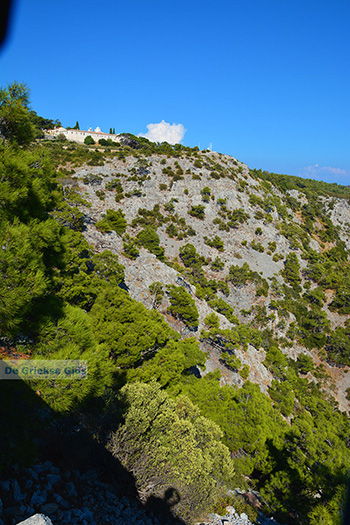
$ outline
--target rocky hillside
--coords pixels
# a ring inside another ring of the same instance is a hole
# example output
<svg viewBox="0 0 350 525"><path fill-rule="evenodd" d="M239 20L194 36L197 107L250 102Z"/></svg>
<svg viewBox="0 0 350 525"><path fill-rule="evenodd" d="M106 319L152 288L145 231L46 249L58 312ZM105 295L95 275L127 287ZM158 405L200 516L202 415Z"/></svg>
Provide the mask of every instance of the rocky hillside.
<svg viewBox="0 0 350 525"><path fill-rule="evenodd" d="M323 389L335 397L342 411L349 410L349 373L350 354L348 341L350 310L350 297L347 287L348 250L350 246L350 193L330 185L253 171L232 157L214 152L183 149L174 155L142 152L135 143L122 154L113 149L98 166L82 165L75 168L67 164L73 181L66 181L66 188L73 187L85 201L79 205L83 215L83 234L96 251L111 250L125 267L125 283L131 296L150 308L156 308L182 336L195 335L207 356L204 370L197 370L201 375L219 369L222 383L240 385L247 379L257 384L265 393L276 375L267 357L271 337L282 353L295 361L309 380L321 382ZM172 296L169 287L179 287L188 294L198 313L198 321L186 323L186 317L171 307ZM118 213L123 222L114 228L111 210ZM247 334L237 335L237 326L243 331L247 328ZM68 200L73 198L67 188Z"/></svg>
<svg viewBox="0 0 350 525"><path fill-rule="evenodd" d="M120 135L117 143L78 145L62 139L45 140L8 134L0 144L0 361L24 359L26 371L31 359L50 362L43 368L30 367L34 375L18 372L17 381L0 381L0 420L7 423L1 427L0 483L0 521L12 525L37 513L45 513L53 522L102 523L108 509L110 522L133 520L139 508L141 522L182 523L262 523L265 518L286 525L340 524L347 475L350 467L349 402L350 331L349 188L253 170L230 156L177 145L157 144L129 135ZM40 369L53 373L52 361L81 360L85 373L78 378L56 375L40 376ZM49 470L50 490L40 476L36 479L36 468ZM22 108L29 121L32 114Z"/></svg>

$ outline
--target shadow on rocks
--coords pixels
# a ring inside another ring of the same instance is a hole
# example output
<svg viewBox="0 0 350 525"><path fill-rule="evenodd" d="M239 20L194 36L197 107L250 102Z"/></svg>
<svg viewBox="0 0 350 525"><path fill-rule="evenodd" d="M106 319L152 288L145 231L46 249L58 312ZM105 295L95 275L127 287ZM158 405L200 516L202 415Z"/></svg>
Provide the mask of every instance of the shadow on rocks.
<svg viewBox="0 0 350 525"><path fill-rule="evenodd" d="M92 469L97 477L96 487L108 485L111 495L107 502L113 499L120 506L129 507L131 513L135 512L148 523L181 525L186 523L174 517L172 509L181 499L176 490L171 488L166 491L163 498L151 497L144 506L139 498L134 476L104 446L104 437L122 421L125 408L120 400L107 414L100 413L99 400L88 399L90 411L85 411L86 407L75 407L74 413L64 416L56 413L44 402L39 393L31 389L26 382L19 380L0 380L0 451L0 524L12 525L26 519L39 511L55 497L58 502L67 492L65 473L72 473L76 479L84 479ZM28 478L28 472L35 470L34 465L51 463L51 468L61 473L55 488L49 489L39 477L38 481ZM79 512L79 498L76 498L75 513ZM84 523L72 515L73 523ZM98 499L100 495L91 493L91 499ZM121 521L106 521L106 523L122 523L123 517ZM91 519L85 523L102 523ZM99 434L99 439L95 438L95 433ZM85 514L91 513L87 507Z"/></svg>
<svg viewBox="0 0 350 525"><path fill-rule="evenodd" d="M179 492L174 488L169 488L165 490L163 498L157 497L152 495L148 499L144 507L147 512L155 516L162 521L160 523L172 523L175 525L185 525L185 522L178 518L174 517L171 509L179 503L181 499Z"/></svg>

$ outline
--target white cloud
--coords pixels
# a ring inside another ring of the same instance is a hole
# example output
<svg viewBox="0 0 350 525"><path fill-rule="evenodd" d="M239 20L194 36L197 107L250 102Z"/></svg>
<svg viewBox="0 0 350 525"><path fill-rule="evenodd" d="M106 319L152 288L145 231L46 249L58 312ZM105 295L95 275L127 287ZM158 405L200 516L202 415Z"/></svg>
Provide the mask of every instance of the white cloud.
<svg viewBox="0 0 350 525"><path fill-rule="evenodd" d="M314 177L320 175L324 174L340 176L344 176L348 175L348 173L345 169L329 166L321 166L318 164L313 164L315 165L306 166L303 170L306 176Z"/></svg>
<svg viewBox="0 0 350 525"><path fill-rule="evenodd" d="M141 134L138 136L144 137L148 139L153 142L167 142L170 144L176 144L181 142L184 137L186 130L182 124L171 124L163 120L158 123L151 123L146 126L148 130L146 134Z"/></svg>

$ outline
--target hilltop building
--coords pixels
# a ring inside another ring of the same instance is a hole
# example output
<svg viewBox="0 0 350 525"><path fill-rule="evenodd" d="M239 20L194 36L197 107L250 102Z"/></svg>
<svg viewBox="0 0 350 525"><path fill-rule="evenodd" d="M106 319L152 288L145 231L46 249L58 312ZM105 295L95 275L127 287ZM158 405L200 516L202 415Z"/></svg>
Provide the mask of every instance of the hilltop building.
<svg viewBox="0 0 350 525"><path fill-rule="evenodd" d="M97 126L93 131L90 127L86 132L85 130L71 129L67 129L63 127L59 127L51 130L47 130L46 135L56 137L60 135L64 135L67 140L83 143L86 137L91 136L97 143L101 138L106 140L110 139L116 142L119 142L119 137L117 134L105 133Z"/></svg>

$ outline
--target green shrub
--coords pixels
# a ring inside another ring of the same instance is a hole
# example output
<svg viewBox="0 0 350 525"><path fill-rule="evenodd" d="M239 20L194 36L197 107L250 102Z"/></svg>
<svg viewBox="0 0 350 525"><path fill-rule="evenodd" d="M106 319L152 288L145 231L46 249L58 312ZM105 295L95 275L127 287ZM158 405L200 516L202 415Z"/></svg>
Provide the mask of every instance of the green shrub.
<svg viewBox="0 0 350 525"><path fill-rule="evenodd" d="M166 231L167 235L172 238L176 238L178 235L178 230L175 224L174 223L170 223L167 227L165 231Z"/></svg>
<svg viewBox="0 0 350 525"><path fill-rule="evenodd" d="M149 310L140 303L132 299L127 292L116 286L109 286L101 289L90 312L94 326L97 342L107 351L119 367L126 368L138 366L145 360L150 358L171 339L176 340L178 336L165 321L162 315L155 310Z"/></svg>
<svg viewBox="0 0 350 525"><path fill-rule="evenodd" d="M265 359L263 363L273 375L276 379L284 379L285 377L286 369L288 364L286 356L282 352L277 346L273 345L266 350L266 355Z"/></svg>
<svg viewBox="0 0 350 525"><path fill-rule="evenodd" d="M140 231L137 235L137 239L140 245L147 249L156 256L160 258L164 258L164 248L160 246L160 240L156 230L149 226Z"/></svg>
<svg viewBox="0 0 350 525"><path fill-rule="evenodd" d="M309 372L314 370L314 364L312 358L308 355L304 353L302 353L298 355L296 363L298 371L302 374L306 374Z"/></svg>
<svg viewBox="0 0 350 525"><path fill-rule="evenodd" d="M156 308L160 305L164 296L163 284L161 282L157 281L158 282L153 282L149 287L150 292L153 296L153 307Z"/></svg>
<svg viewBox="0 0 350 525"><path fill-rule="evenodd" d="M239 375L245 380L248 379L250 371L250 369L249 365L245 364L239 371Z"/></svg>
<svg viewBox="0 0 350 525"><path fill-rule="evenodd" d="M133 260L137 258L139 255L139 250L135 240L128 235L125 235L123 239L123 250L125 255L129 258Z"/></svg>
<svg viewBox="0 0 350 525"><path fill-rule="evenodd" d="M182 494L175 511L187 522L192 522L197 516L211 508L214 502L227 491L227 485L233 478L234 472L229 450L221 443L222 433L217 425L203 417L198 409L184 396L173 399L156 384L133 383L122 388L120 402L128 407L123 424L111 437L109 447L112 453L135 477L140 491L148 491L153 487L153 498L163 498L164 494ZM164 523L168 521L166 517Z"/></svg>
<svg viewBox="0 0 350 525"><path fill-rule="evenodd" d="M176 317L180 318L189 328L197 329L198 325L199 314L194 300L190 294L182 287L171 285L167 287L170 303L169 312Z"/></svg>
<svg viewBox="0 0 350 525"><path fill-rule="evenodd" d="M201 205L193 205L188 212L188 214L196 218L203 220L205 215L205 207Z"/></svg>
<svg viewBox="0 0 350 525"><path fill-rule="evenodd" d="M248 186L248 183L245 181L241 179L237 182L237 186L236 186L238 191L240 192L244 192L246 187Z"/></svg>
<svg viewBox="0 0 350 525"><path fill-rule="evenodd" d="M287 282L294 288L299 289L301 283L300 272L300 264L297 255L291 251L287 256L284 262L284 268L281 273Z"/></svg>
<svg viewBox="0 0 350 525"><path fill-rule="evenodd" d="M205 258L197 253L196 248L191 244L187 244L180 247L179 251L179 255L181 260L186 267L193 268L197 267L199 268L205 263Z"/></svg>
<svg viewBox="0 0 350 525"><path fill-rule="evenodd" d="M116 210L108 209L102 219L98 221L95 225L98 230L104 233L114 231L120 236L125 232L127 224L124 214L122 210Z"/></svg>
<svg viewBox="0 0 350 525"><path fill-rule="evenodd" d="M233 371L238 372L238 370L242 367L242 363L240 359L236 356L234 354L226 353L228 352L223 352L220 359L224 364L226 367Z"/></svg>
<svg viewBox="0 0 350 525"><path fill-rule="evenodd" d="M98 142L100 145L105 147L112 146L117 146L117 143L113 141L110 139L99 139Z"/></svg>
<svg viewBox="0 0 350 525"><path fill-rule="evenodd" d="M327 337L325 349L327 353L327 360L333 363L337 363L342 365L346 365L350 366L350 324L348 319L344 327L338 327L329 335Z"/></svg>
<svg viewBox="0 0 350 525"><path fill-rule="evenodd" d="M216 235L212 238L204 237L204 242L209 246L217 249L218 251L223 252L224 250L224 243L220 237Z"/></svg>
<svg viewBox="0 0 350 525"><path fill-rule="evenodd" d="M231 306L225 301L222 298L216 297L208 301L209 306L219 313L223 315L231 322L235 324L239 321L237 318L234 314L234 310L232 306Z"/></svg>
<svg viewBox="0 0 350 525"><path fill-rule="evenodd" d="M269 289L269 285L267 281L264 279L262 278L256 281L257 285L256 290L256 294L258 297L262 296L267 297L268 295Z"/></svg>
<svg viewBox="0 0 350 525"><path fill-rule="evenodd" d="M209 187L205 187L200 191L202 198L203 202L209 202L211 194L211 189Z"/></svg>
<svg viewBox="0 0 350 525"><path fill-rule="evenodd" d="M234 265L230 266L229 273L229 280L233 285L238 286L245 285L248 281L252 281L254 278L254 272L252 272L248 264L249 263L244 262L242 266Z"/></svg>
<svg viewBox="0 0 350 525"><path fill-rule="evenodd" d="M350 313L350 292L349 288L350 284L350 279L348 279L348 282L344 283L344 286L340 285L336 292L335 296L333 300L330 305L330 310L335 310L341 314L345 315Z"/></svg>
<svg viewBox="0 0 350 525"><path fill-rule="evenodd" d="M106 390L112 386L115 369L115 365L109 358L107 349L98 348L95 339L93 321L85 311L80 308L66 305L56 321L49 320L41 326L36 358L41 359L46 358L56 360L72 359L88 362L88 372L85 379L81 380L72 379L60 380L60 378L47 381L33 380L29 382L31 388L36 390L40 388L41 397L48 406L60 413L67 413L90 396L103 396Z"/></svg>
<svg viewBox="0 0 350 525"><path fill-rule="evenodd" d="M219 328L220 326L220 322L218 316L214 313L209 313L204 319L204 323L209 329L214 328Z"/></svg>
<svg viewBox="0 0 350 525"><path fill-rule="evenodd" d="M219 216L214 219L213 223L218 225L220 229L228 231L231 229L237 229L239 225L247 221L249 216L244 210L239 208L231 210L227 209L225 205L222 205L218 213Z"/></svg>
<svg viewBox="0 0 350 525"><path fill-rule="evenodd" d="M106 190L114 190L118 193L123 193L123 188L121 182L116 178L115 178L111 181L107 182L105 186Z"/></svg>
<svg viewBox="0 0 350 525"><path fill-rule="evenodd" d="M319 287L316 288L312 290L310 290L304 294L303 298L305 299L312 304L321 307L326 299L324 291ZM311 284L308 281L307 284ZM307 288L307 286L304 287Z"/></svg>
<svg viewBox="0 0 350 525"><path fill-rule="evenodd" d="M216 257L214 261L212 263L210 267L212 271L219 271L223 270L224 266L224 262L218 257Z"/></svg>
<svg viewBox="0 0 350 525"><path fill-rule="evenodd" d="M260 243L257 242L253 240L250 244L251 248L258 252L263 253L265 251L264 246Z"/></svg>
<svg viewBox="0 0 350 525"><path fill-rule="evenodd" d="M83 231L84 227L84 214L75 206L70 206L67 202L63 202L58 209L53 212L52 211L52 215L58 223L72 230L77 231Z"/></svg>
<svg viewBox="0 0 350 525"><path fill-rule="evenodd" d="M89 135L84 139L84 144L88 145L92 145L95 144L95 140Z"/></svg>
<svg viewBox="0 0 350 525"><path fill-rule="evenodd" d="M101 190L98 190L95 192L97 197L101 200L103 200L101 201L105 200L105 192Z"/></svg>
<svg viewBox="0 0 350 525"><path fill-rule="evenodd" d="M295 395L292 386L286 381L279 381L274 379L271 384L269 388L269 394L271 398L278 407L278 408L285 417L287 417L291 415L293 411L295 402Z"/></svg>

